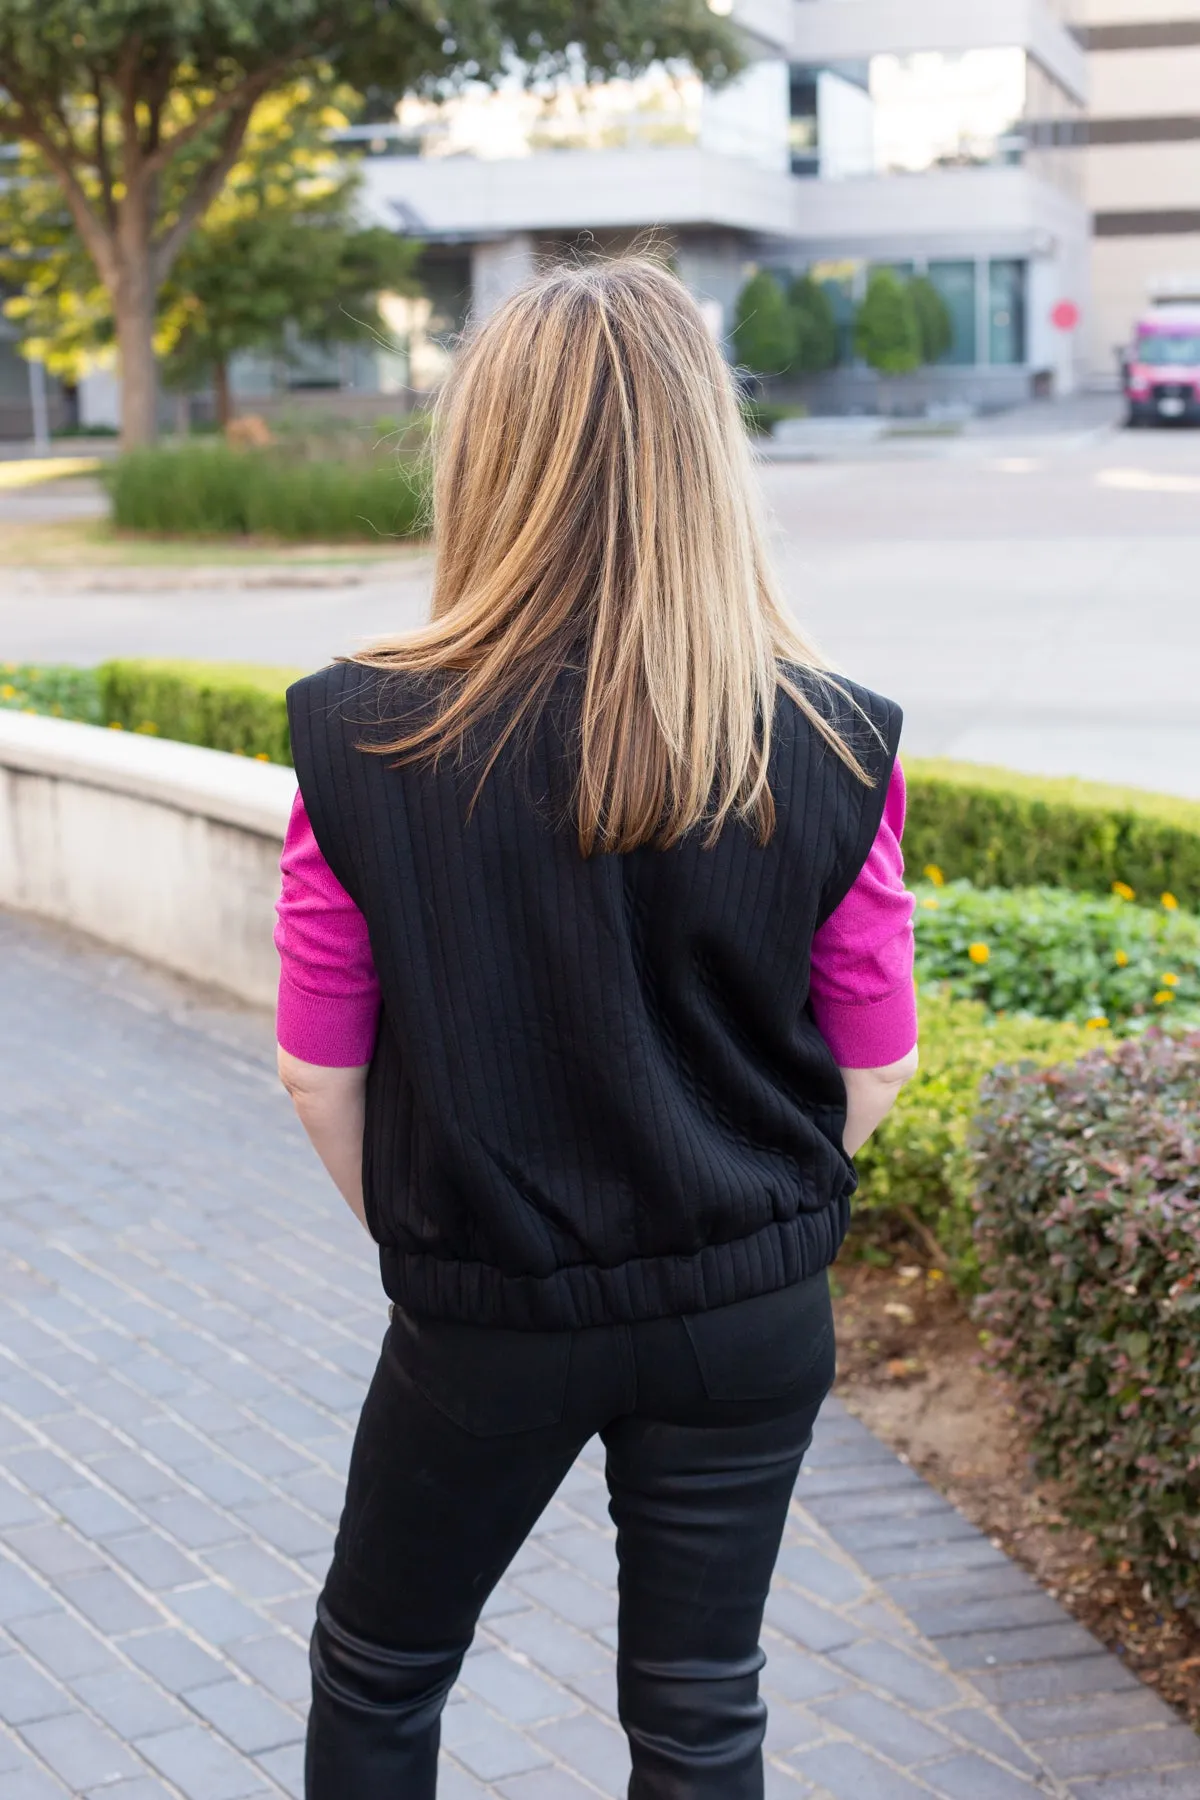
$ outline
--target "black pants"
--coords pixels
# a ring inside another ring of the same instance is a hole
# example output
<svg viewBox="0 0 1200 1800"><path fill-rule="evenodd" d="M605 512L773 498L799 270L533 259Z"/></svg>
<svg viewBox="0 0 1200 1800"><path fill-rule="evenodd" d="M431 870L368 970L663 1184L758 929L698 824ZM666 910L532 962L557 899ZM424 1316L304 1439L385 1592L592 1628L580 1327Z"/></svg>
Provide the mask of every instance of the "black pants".
<svg viewBox="0 0 1200 1800"><path fill-rule="evenodd" d="M618 1710L633 1753L629 1800L762 1800L765 1708L758 1695L761 1617L796 1477L835 1367L828 1280L823 1275L773 1295L687 1318L569 1333L524 1333L395 1317L362 1413L351 1462L345 1508L312 1642L313 1697L305 1768L307 1800L433 1800L442 1710L486 1600L587 1440L598 1431L604 1445L619 1564Z"/></svg>

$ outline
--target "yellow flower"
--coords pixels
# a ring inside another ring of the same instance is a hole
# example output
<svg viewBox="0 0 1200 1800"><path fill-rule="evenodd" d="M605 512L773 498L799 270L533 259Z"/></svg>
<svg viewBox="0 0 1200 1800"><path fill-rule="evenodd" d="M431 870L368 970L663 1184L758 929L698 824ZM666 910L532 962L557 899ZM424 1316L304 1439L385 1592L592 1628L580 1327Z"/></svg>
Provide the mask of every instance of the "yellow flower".
<svg viewBox="0 0 1200 1800"><path fill-rule="evenodd" d="M1130 960L1127 952L1120 948L1115 951L1114 960L1117 966L1123 968L1128 966Z"/></svg>
<svg viewBox="0 0 1200 1800"><path fill-rule="evenodd" d="M1155 1004L1162 1006L1172 1003L1175 999L1175 993L1168 988L1165 988L1156 993L1154 997Z"/></svg>
<svg viewBox="0 0 1200 1800"><path fill-rule="evenodd" d="M16 689L11 683L7 683L0 687L0 699L6 700L10 700L16 697Z"/></svg>
<svg viewBox="0 0 1200 1800"><path fill-rule="evenodd" d="M934 897L930 896L924 898L921 903L923 908L932 910L936 910L939 906L939 901Z"/></svg>
<svg viewBox="0 0 1200 1800"><path fill-rule="evenodd" d="M945 883L944 871L937 865L932 863L924 867L923 874L935 887L942 887Z"/></svg>
<svg viewBox="0 0 1200 1800"><path fill-rule="evenodd" d="M266 763L270 761L269 753L260 752L255 754L255 760Z"/></svg>
<svg viewBox="0 0 1200 1800"><path fill-rule="evenodd" d="M1135 890L1128 884L1122 881L1114 881L1112 885L1112 892L1119 897L1127 901L1132 901L1135 897Z"/></svg>
<svg viewBox="0 0 1200 1800"><path fill-rule="evenodd" d="M119 721L110 721L109 726L109 730L119 731L123 729L123 724Z"/></svg>
<svg viewBox="0 0 1200 1800"><path fill-rule="evenodd" d="M986 943L976 942L968 946L968 956L975 965L984 965L990 960L990 949Z"/></svg>
<svg viewBox="0 0 1200 1800"><path fill-rule="evenodd" d="M1097 1030L1107 1028L1110 1022L1106 1016L1102 1015L1097 1015L1087 1019L1085 1028L1089 1030Z"/></svg>
<svg viewBox="0 0 1200 1800"><path fill-rule="evenodd" d="M1169 911L1178 910L1179 906L1178 899L1169 891L1161 894L1161 903L1164 908Z"/></svg>
<svg viewBox="0 0 1200 1800"><path fill-rule="evenodd" d="M1173 972L1164 972L1161 976L1161 981L1164 988L1174 988L1178 985L1179 979L1178 975Z"/></svg>

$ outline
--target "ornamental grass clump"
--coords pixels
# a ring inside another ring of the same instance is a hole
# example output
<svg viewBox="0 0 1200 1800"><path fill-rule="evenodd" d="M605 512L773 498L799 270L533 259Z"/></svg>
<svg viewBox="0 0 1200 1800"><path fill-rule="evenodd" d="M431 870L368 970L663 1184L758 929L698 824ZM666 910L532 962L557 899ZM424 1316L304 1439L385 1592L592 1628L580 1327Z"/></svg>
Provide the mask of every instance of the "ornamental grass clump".
<svg viewBox="0 0 1200 1800"><path fill-rule="evenodd" d="M984 1083L975 1139L977 1246L986 1293L977 1304L994 1361L1014 1379L1031 1425L1039 1470L1061 1482L1072 1520L1093 1532L1109 1557L1126 1563L1160 1600L1200 1616L1200 1033L1175 1036L1156 1031L1094 1051L1071 1066L999 1070Z"/></svg>
<svg viewBox="0 0 1200 1800"><path fill-rule="evenodd" d="M994 1013L1019 1013L1071 1020L1094 1029L1110 1026L1123 1036L1167 1018L1189 1027L1200 1027L1200 918L1180 908L1172 892L1153 897L1155 905L1137 905L1127 884L1101 898L1052 887L978 889L963 881L919 887L916 913L917 969L922 981L946 982L955 997L979 1000Z"/></svg>

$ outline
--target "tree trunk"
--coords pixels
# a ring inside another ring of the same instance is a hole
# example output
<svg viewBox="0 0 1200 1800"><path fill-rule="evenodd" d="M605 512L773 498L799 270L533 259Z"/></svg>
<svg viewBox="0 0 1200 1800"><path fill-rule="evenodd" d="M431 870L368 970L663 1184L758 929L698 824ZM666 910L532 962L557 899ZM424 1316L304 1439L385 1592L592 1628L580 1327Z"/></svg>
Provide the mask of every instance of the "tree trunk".
<svg viewBox="0 0 1200 1800"><path fill-rule="evenodd" d="M142 267L135 266L124 272L115 299L114 312L118 347L121 388L121 445L126 449L152 443L157 435L157 368L153 341L155 321L155 299L149 272L142 260Z"/></svg>
<svg viewBox="0 0 1200 1800"><path fill-rule="evenodd" d="M233 408L229 377L228 363L223 357L214 362L212 373L216 416L216 421L223 433L233 419Z"/></svg>

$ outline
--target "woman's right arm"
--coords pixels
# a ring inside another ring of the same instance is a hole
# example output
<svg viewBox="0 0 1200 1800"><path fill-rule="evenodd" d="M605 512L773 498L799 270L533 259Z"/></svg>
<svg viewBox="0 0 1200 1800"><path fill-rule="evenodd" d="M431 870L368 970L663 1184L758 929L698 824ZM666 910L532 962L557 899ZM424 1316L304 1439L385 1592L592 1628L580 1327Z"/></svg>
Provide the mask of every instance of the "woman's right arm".
<svg viewBox="0 0 1200 1800"><path fill-rule="evenodd" d="M365 1224L362 1188L362 1153L367 1069L371 1061L380 1009L380 991L365 918L332 873L318 847L301 798L297 792L281 860L282 881L275 939L281 960L277 1022L279 1073L313 1146L353 1212Z"/></svg>
<svg viewBox="0 0 1200 1800"><path fill-rule="evenodd" d="M917 1019L913 981L912 897L905 888L901 845L905 808L904 773L898 761L894 768L877 837L862 871L849 893L815 936L812 949L811 998L814 1016L839 1065L847 1094L847 1118L843 1142L848 1155L854 1156L889 1113L905 1084L918 1070Z"/></svg>
<svg viewBox="0 0 1200 1800"><path fill-rule="evenodd" d="M915 1074L919 1065L918 1049L915 1045L903 1058L884 1066L875 1068L845 1068L841 1070L847 1093L847 1117L843 1140L846 1153L853 1157L884 1120L894 1105L903 1087Z"/></svg>

